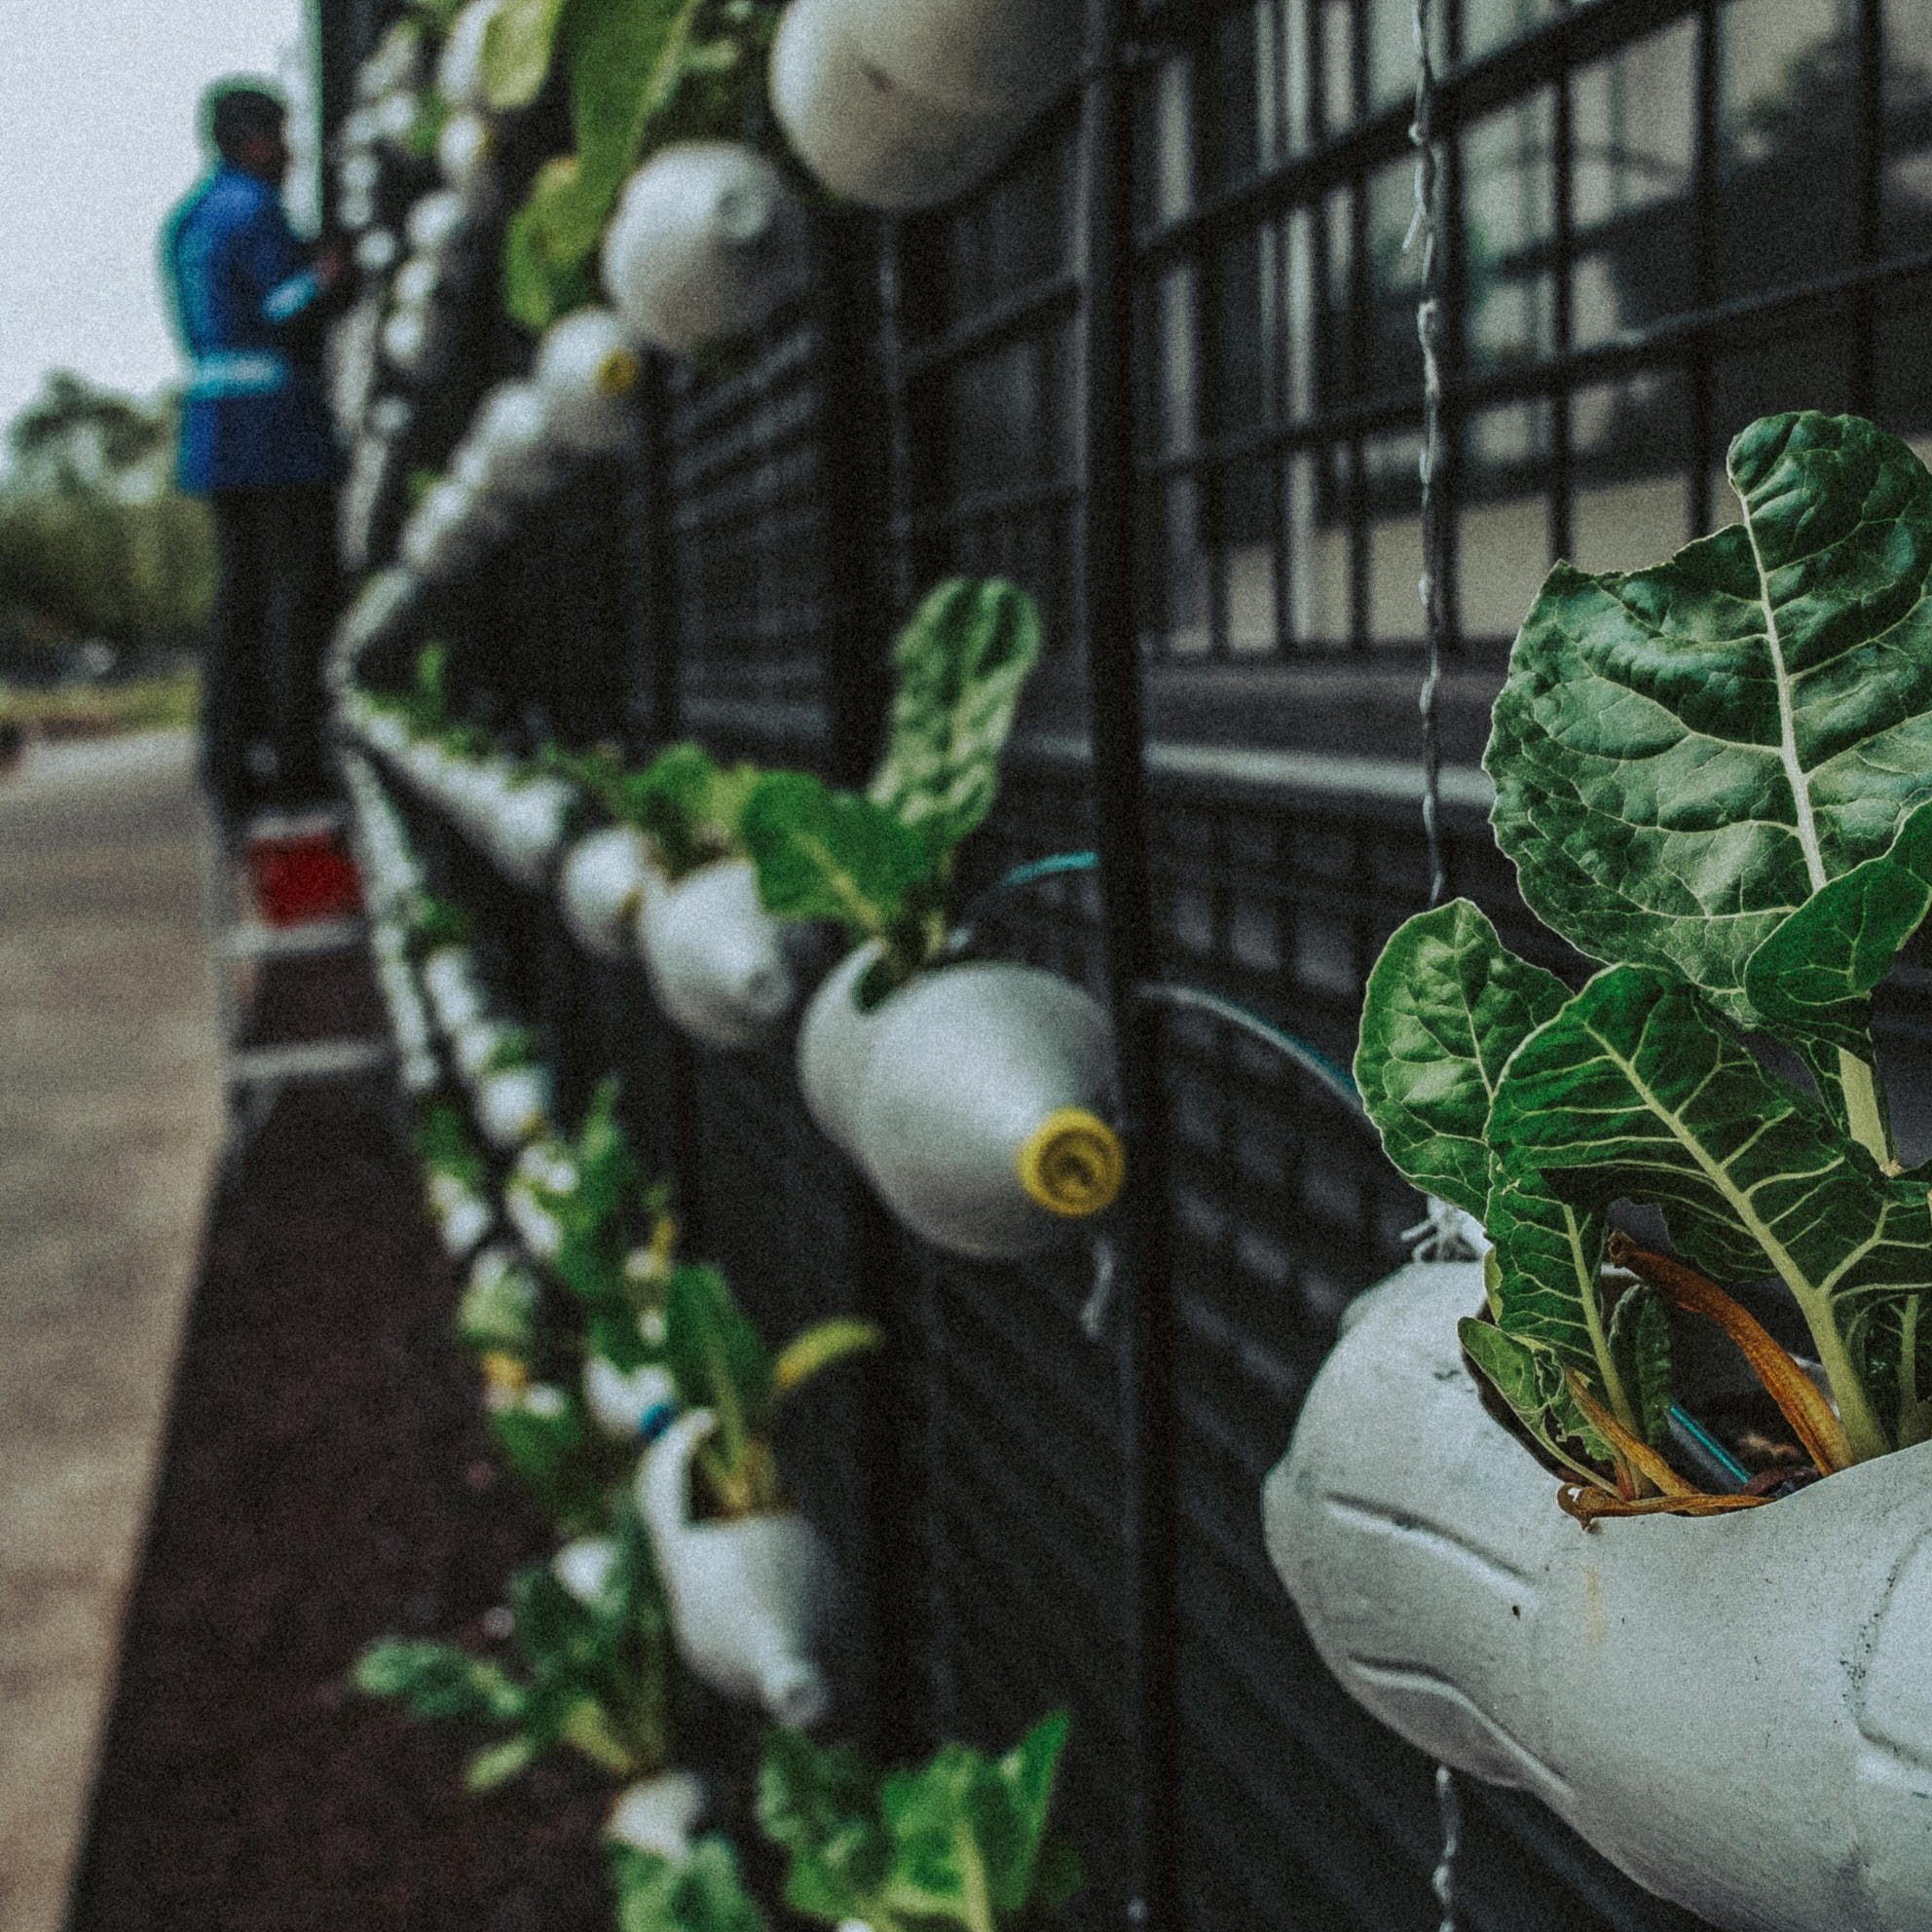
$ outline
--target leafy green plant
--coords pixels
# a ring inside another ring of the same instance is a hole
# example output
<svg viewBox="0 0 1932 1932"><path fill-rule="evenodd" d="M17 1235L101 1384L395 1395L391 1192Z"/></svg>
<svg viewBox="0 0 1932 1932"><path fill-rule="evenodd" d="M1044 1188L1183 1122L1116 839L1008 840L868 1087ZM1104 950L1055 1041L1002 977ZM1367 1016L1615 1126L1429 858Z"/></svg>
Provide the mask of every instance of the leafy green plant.
<svg viewBox="0 0 1932 1932"><path fill-rule="evenodd" d="M421 956L444 947L467 947L475 937L473 921L467 911L454 902L429 894L416 896L405 911L407 937Z"/></svg>
<svg viewBox="0 0 1932 1932"><path fill-rule="evenodd" d="M698 745L683 742L664 749L643 770L629 771L615 752L606 748L581 753L550 752L546 762L591 794L616 823L634 827L648 836L659 868L673 883L709 863L742 854L741 824L745 805L762 775L750 765L722 766Z"/></svg>
<svg viewBox="0 0 1932 1932"><path fill-rule="evenodd" d="M701 1839L683 1863L622 1845L611 1849L612 1871L617 1897L617 1932L766 1932L767 1919L747 1891L731 1845L716 1836Z"/></svg>
<svg viewBox="0 0 1932 1932"><path fill-rule="evenodd" d="M444 1096L428 1099L419 1107L412 1134L413 1148L418 1165L427 1176L448 1176L472 1192L482 1193L488 1183L487 1164L470 1132L466 1113L461 1104Z"/></svg>
<svg viewBox="0 0 1932 1932"><path fill-rule="evenodd" d="M864 797L833 789L807 773L771 772L753 789L742 810L742 836L758 867L761 896L768 910L788 919L834 921L856 943L877 942L881 955L860 996L871 1003L910 978L939 950L946 938L947 897L956 851L991 808L1022 689L1042 647L1037 610L1023 591L1001 579L952 579L929 594L895 646L896 693L887 745L873 783Z"/></svg>
<svg viewBox="0 0 1932 1932"><path fill-rule="evenodd" d="M541 1512L566 1535L600 1535L610 1523L614 1499L581 1402L574 1391L555 1384L532 1381L520 1365L503 1356L486 1356L483 1362L486 1378L485 1409L488 1426L502 1462Z"/></svg>
<svg viewBox="0 0 1932 1932"><path fill-rule="evenodd" d="M812 1325L775 1356L768 1350L718 1269L689 1263L674 1270L665 1285L665 1359L685 1408L708 1408L717 1418L717 1429L695 1457L713 1515L737 1519L781 1508L784 1498L770 1436L783 1404L812 1378L850 1356L878 1347L883 1338L873 1323L841 1317Z"/></svg>
<svg viewBox="0 0 1932 1932"><path fill-rule="evenodd" d="M595 297L592 258L624 180L647 155L671 140L700 136L737 137L762 88L764 60L779 10L774 0L511 0L491 22L485 45L485 79L492 106L506 111L533 103L557 66L567 75L575 152L547 161L507 228L504 260L504 300L511 317L536 330Z"/></svg>
<svg viewBox="0 0 1932 1932"><path fill-rule="evenodd" d="M613 1540L611 1569L595 1598L585 1603L570 1592L547 1563L527 1567L512 1579L509 1594L513 1660L502 1662L436 1642L385 1641L366 1651L353 1672L357 1690L398 1703L422 1719L474 1725L492 1737L470 1761L465 1779L471 1790L488 1790L515 1776L551 1749L572 1749L621 1780L662 1771L669 1763L668 1707L670 1642L668 1625L642 1527L627 1516Z"/></svg>
<svg viewBox="0 0 1932 1932"><path fill-rule="evenodd" d="M538 1144L522 1153L508 1186L523 1193L556 1230L556 1241L543 1263L586 1310L585 1347L624 1372L656 1358L663 1325L663 1290L674 1265L678 1229L668 1184L651 1184L617 1115L618 1082L610 1079L600 1086L574 1140Z"/></svg>
<svg viewBox="0 0 1932 1932"><path fill-rule="evenodd" d="M1407 922L1370 976L1356 1072L1390 1157L1413 1182L1481 1218L1490 1240L1487 1315L1463 1323L1465 1349L1532 1439L1565 1471L1573 1512L1729 1508L1758 1499L1700 1495L1662 1454L1672 1387L1667 1304L1717 1320L1740 1346L1822 1474L1932 1435L1932 1365L1917 1338L1932 1283L1932 1168L1902 1169L1871 1030L1873 995L1932 905L1932 477L1906 444L1858 418L1769 417L1740 434L1728 459L1742 520L1649 571L1592 576L1559 565L1518 635L1485 762L1498 788L1493 823L1533 910L1604 969L1578 992L1506 951L1479 910L1460 901ZM1726 1286L1779 1282L1803 1317L1832 1393L1829 1403ZM1679 1256L1653 1252L1611 1225L1618 1202L1661 1209ZM1606 1258L1636 1282L1605 1277Z"/></svg>
<svg viewBox="0 0 1932 1932"><path fill-rule="evenodd" d="M759 1816L765 1833L791 1855L785 1902L809 1918L836 1925L856 1919L877 1932L938 1932L943 1926L982 1932L1047 1923L1082 1886L1079 1860L1049 1824L1053 1793L1069 1726L1063 1713L1040 1722L1016 1748L997 1761L961 1743L947 1743L926 1765L877 1776L847 1747L823 1747L797 1730L777 1730L766 1737L760 1776Z"/></svg>

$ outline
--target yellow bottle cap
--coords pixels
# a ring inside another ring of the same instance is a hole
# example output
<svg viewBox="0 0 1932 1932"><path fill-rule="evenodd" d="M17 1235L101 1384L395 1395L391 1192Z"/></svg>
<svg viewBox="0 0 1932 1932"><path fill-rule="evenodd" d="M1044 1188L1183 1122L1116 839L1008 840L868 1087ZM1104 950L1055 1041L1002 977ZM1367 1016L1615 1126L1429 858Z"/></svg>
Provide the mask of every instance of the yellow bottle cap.
<svg viewBox="0 0 1932 1932"><path fill-rule="evenodd" d="M635 388L642 374L642 364L637 354L629 350L617 349L606 355L597 368L596 387L605 395L615 397L625 394Z"/></svg>
<svg viewBox="0 0 1932 1932"><path fill-rule="evenodd" d="M501 1351L488 1351L481 1356L479 1364L487 1387L505 1394L516 1395L528 1387L531 1379L526 1365L515 1356Z"/></svg>
<svg viewBox="0 0 1932 1932"><path fill-rule="evenodd" d="M1029 1198L1052 1213L1075 1220L1103 1211L1117 1198L1125 1178L1125 1153L1116 1132L1102 1120L1085 1108L1062 1108L1048 1116L1022 1146L1017 1163L1019 1177Z"/></svg>

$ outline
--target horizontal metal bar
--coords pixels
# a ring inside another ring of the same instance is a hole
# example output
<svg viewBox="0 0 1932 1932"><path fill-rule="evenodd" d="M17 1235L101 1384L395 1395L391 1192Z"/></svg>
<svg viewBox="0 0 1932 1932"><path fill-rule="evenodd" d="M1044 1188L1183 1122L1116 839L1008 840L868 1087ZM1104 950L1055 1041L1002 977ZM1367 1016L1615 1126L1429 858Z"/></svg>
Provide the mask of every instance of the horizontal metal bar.
<svg viewBox="0 0 1932 1932"><path fill-rule="evenodd" d="M1646 371L1699 350L1708 350L1732 332L1816 310L1914 280L1932 279L1932 249L1848 269L1805 282L1744 296L1531 362L1482 374L1445 377L1445 403L1452 417L1465 420L1481 410L1512 402L1543 399L1619 376ZM1372 434L1421 429L1422 396L1417 390L1384 392L1291 423L1261 424L1184 451L1146 460L1139 466L1143 478L1158 479L1349 442Z"/></svg>
<svg viewBox="0 0 1932 1932"><path fill-rule="evenodd" d="M950 532L1050 508L1068 508L1080 500L1079 484L1063 478L1046 481L1034 481L965 493L941 505L922 507L895 521L895 534L903 536Z"/></svg>
<svg viewBox="0 0 1932 1932"><path fill-rule="evenodd" d="M1595 0L1593 4L1558 14L1546 23L1438 78L1433 107L1435 128L1445 135L1525 95L1569 69L1620 49L1696 13L1701 0ZM1412 102L1404 98L1273 171L1252 178L1140 237L1138 246L1145 261L1160 265L1210 244L1216 237L1272 220L1377 168L1409 159Z"/></svg>
<svg viewBox="0 0 1932 1932"><path fill-rule="evenodd" d="M929 341L909 343L901 352L900 368L907 387L938 370L986 353L1036 320L1057 316L1069 316L1078 308L1082 287L1081 278L1070 269L1021 288L977 313L946 333Z"/></svg>

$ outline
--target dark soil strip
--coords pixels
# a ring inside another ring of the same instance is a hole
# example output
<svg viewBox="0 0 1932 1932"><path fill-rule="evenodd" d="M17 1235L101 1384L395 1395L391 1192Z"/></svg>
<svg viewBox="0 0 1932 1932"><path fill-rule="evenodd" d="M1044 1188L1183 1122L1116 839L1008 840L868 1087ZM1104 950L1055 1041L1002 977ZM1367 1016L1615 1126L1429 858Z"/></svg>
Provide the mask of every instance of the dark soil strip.
<svg viewBox="0 0 1932 1932"><path fill-rule="evenodd" d="M384 1633L458 1635L493 1604L515 1565L546 1547L544 1532L492 1472L468 1372L446 1339L456 1287L419 1207L416 1182L380 1093L316 1088L286 1097L242 1170L213 1202L143 1561L132 1598L69 1932L585 1932L611 1924L596 1837L608 1791L569 1766L547 1767L487 1800L464 1794L459 1773L466 1744L341 1691L343 1675L363 1644Z"/></svg>

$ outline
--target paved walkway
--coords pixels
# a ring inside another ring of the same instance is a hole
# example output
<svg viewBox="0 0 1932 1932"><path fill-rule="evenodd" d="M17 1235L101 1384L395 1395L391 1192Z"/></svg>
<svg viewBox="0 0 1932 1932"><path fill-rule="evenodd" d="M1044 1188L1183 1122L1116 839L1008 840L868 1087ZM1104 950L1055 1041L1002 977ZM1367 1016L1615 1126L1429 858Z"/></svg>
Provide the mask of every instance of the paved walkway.
<svg viewBox="0 0 1932 1932"><path fill-rule="evenodd" d="M188 737L173 732L34 751L13 777L0 777L0 1929L52 1932L60 1921L118 1632L121 1606L134 1561L221 1119L211 1012L199 907L199 814Z"/></svg>

